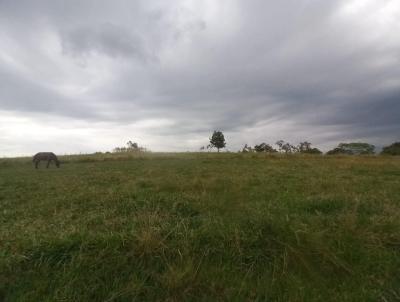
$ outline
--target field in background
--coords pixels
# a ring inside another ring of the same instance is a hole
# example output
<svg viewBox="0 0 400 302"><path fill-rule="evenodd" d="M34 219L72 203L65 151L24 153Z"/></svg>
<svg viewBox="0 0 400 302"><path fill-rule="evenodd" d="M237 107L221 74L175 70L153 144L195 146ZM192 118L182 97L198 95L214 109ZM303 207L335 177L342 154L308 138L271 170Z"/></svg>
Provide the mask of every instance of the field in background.
<svg viewBox="0 0 400 302"><path fill-rule="evenodd" d="M400 158L373 156L369 157L285 156L278 155L194 153L180 154L102 154L90 156L64 156L61 168L35 170L30 159L0 159L0 301L180 301L185 300L266 301L396 301L400 299Z"/></svg>

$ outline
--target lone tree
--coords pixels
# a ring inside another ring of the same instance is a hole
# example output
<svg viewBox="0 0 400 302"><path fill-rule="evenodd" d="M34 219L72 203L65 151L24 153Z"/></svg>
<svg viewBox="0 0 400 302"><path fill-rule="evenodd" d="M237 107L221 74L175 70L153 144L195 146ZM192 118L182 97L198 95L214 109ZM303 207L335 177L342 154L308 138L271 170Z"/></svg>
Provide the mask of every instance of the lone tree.
<svg viewBox="0 0 400 302"><path fill-rule="evenodd" d="M224 136L222 132L220 131L214 131L212 136L210 139L210 143L211 147L216 147L219 153L219 149L224 148L226 144Z"/></svg>

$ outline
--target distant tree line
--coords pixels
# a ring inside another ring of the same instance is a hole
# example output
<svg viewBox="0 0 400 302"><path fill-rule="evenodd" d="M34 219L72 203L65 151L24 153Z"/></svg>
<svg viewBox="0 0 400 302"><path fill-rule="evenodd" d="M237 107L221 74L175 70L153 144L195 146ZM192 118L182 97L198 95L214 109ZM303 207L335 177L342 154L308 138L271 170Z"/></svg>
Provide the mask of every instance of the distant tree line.
<svg viewBox="0 0 400 302"><path fill-rule="evenodd" d="M283 140L278 140L275 144L277 148L272 147L271 145L264 142L254 145L253 147L246 144L244 146L239 152L246 153L256 152L257 153L279 153L292 154L296 153L311 154L321 154L324 152L313 146L309 141L300 142L297 146ZM370 155L375 154L375 146L364 142L352 142L348 143L341 143L336 147L325 154L330 155L338 155L342 154L347 155ZM202 151L206 149L210 150L213 148L217 148L218 152L227 145L223 133L215 130L211 136L209 145L201 147L200 150ZM400 142L396 142L391 145L384 147L381 152L382 155L400 155Z"/></svg>
<svg viewBox="0 0 400 302"><path fill-rule="evenodd" d="M306 154L321 154L324 152L313 146L309 141L300 142L297 146L283 140L279 140L274 144L278 147L276 148L264 142L251 146L245 143L244 147L238 152L245 153L249 153L253 152L258 153L278 153L293 154L297 153ZM370 155L375 154L375 146L364 142L351 142L349 143L341 143L333 149L326 152L326 155ZM215 130L209 140L209 145L200 147L200 151L209 150L216 148L218 152L226 146L226 141L222 131ZM125 147L117 147L113 149L113 153L134 152L149 152L146 148L139 146L137 142L128 141ZM400 142L396 142L383 148L381 152L382 155L400 155Z"/></svg>
<svg viewBox="0 0 400 302"><path fill-rule="evenodd" d="M284 140L280 140L275 143L278 147L278 149L273 148L272 146L264 142L253 147L246 145L239 152L247 153L248 152L255 152L262 153L260 152L271 153L279 153L277 152L288 154L296 153L315 154L323 154L318 148L312 147L312 143L305 141L301 142L297 145L292 145L291 143L283 141Z"/></svg>

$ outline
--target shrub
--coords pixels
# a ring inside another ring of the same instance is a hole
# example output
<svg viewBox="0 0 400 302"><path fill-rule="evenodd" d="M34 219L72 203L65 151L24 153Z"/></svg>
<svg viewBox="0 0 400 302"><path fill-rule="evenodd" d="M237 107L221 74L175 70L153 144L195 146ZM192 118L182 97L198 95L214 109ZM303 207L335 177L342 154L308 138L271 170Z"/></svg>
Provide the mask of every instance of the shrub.
<svg viewBox="0 0 400 302"><path fill-rule="evenodd" d="M386 155L400 155L400 142L396 142L388 146L384 147L381 153L381 154Z"/></svg>
<svg viewBox="0 0 400 302"><path fill-rule="evenodd" d="M298 146L297 147L297 151L301 153L314 154L322 154L322 150L321 152L318 148L314 148L310 147L313 145L309 142L305 141L306 142L300 142Z"/></svg>
<svg viewBox="0 0 400 302"><path fill-rule="evenodd" d="M250 146L246 144L245 144L241 151L238 151L244 153L254 152L255 150Z"/></svg>
<svg viewBox="0 0 400 302"><path fill-rule="evenodd" d="M328 155L332 155L345 154L349 155L352 154L347 151L338 147L335 148L331 150L326 153Z"/></svg>
<svg viewBox="0 0 400 302"><path fill-rule="evenodd" d="M273 148L273 147L268 144L264 143L260 143L262 144L256 145L254 146L254 150L257 152L262 152L273 153L277 152L277 150Z"/></svg>
<svg viewBox="0 0 400 302"><path fill-rule="evenodd" d="M357 142L354 142L350 143L341 143L335 148L334 149L327 152L327 155L342 154L355 155L359 155L374 154L374 152L375 146L367 143Z"/></svg>
<svg viewBox="0 0 400 302"><path fill-rule="evenodd" d="M316 154L322 154L322 151L317 148L310 148L310 149L303 152L301 153Z"/></svg>
<svg viewBox="0 0 400 302"><path fill-rule="evenodd" d="M113 153L118 153L135 152L145 152L149 151L145 148L140 146L135 142L129 141L127 143L127 147L117 147L113 149Z"/></svg>

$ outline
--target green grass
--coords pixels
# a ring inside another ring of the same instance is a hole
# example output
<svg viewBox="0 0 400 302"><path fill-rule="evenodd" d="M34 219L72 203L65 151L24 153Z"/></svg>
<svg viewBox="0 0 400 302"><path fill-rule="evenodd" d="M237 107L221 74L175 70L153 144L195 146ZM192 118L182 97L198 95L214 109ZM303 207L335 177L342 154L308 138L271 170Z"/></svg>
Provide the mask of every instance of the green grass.
<svg viewBox="0 0 400 302"><path fill-rule="evenodd" d="M35 170L29 159L0 159L0 301L298 301L398 301L400 297L400 158L382 157L271 156L246 154L154 154L75 156L64 157L61 168Z"/></svg>

